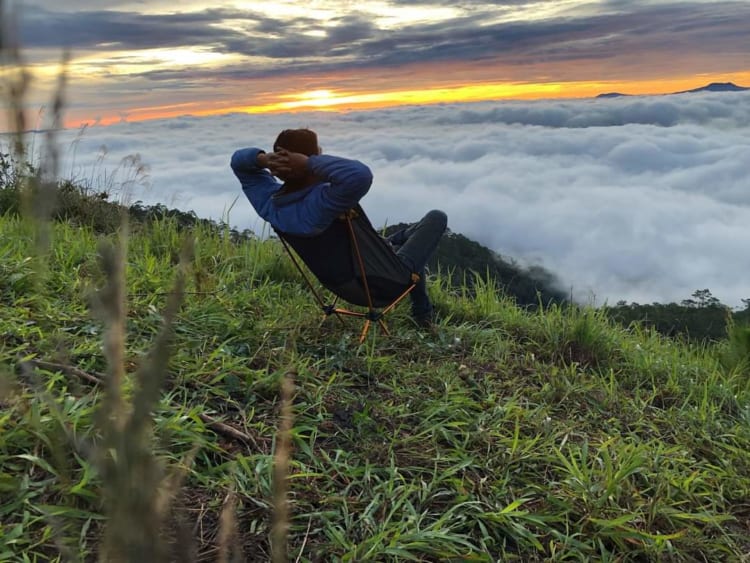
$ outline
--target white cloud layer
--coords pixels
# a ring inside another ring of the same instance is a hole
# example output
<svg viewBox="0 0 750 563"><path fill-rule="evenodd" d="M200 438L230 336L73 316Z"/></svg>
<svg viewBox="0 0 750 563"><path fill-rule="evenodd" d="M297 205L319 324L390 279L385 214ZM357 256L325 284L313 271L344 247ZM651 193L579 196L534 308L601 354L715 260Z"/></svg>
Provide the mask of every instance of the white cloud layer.
<svg viewBox="0 0 750 563"><path fill-rule="evenodd" d="M107 186L127 181L132 171L117 165L124 156L137 154L150 168L150 188L130 186L130 201L160 202L216 219L229 217L230 224L261 232L264 226L243 196L228 164L232 151L245 146L268 147L282 128L306 126L317 130L324 152L360 159L370 165L375 175L374 187L362 202L376 225L415 220L432 207L448 212L450 227L511 258L540 264L555 273L580 301L613 302L623 299L642 303L680 301L697 289L707 288L726 305L737 306L750 295L750 92L564 101L504 102L403 108L345 114L239 115L130 123L88 130L74 144L75 131L61 135L65 174ZM106 146L107 156L99 161L101 147Z"/></svg>

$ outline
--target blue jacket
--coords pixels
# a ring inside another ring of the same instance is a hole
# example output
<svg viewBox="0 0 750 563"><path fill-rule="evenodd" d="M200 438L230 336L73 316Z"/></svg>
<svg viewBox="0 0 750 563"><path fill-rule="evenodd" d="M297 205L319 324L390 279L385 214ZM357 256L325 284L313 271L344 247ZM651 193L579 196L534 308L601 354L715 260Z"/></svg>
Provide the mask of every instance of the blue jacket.
<svg viewBox="0 0 750 563"><path fill-rule="evenodd" d="M257 157L261 150L257 148L245 148L234 152L231 161L231 167L241 184L244 193L260 217L282 232L297 235L314 235L323 231L342 213L355 206L368 191L372 182L372 174L369 168L361 162L328 155L313 155L308 158L308 168L321 181L302 190L286 194L277 194L282 186L268 170L257 166Z"/></svg>

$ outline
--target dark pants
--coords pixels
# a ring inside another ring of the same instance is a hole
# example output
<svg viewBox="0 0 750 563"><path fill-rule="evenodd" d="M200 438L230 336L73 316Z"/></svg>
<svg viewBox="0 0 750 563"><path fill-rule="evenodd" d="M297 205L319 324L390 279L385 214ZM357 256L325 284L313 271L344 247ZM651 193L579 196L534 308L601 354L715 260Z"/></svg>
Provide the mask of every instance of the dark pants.
<svg viewBox="0 0 750 563"><path fill-rule="evenodd" d="M420 280L414 290L410 293L412 301L412 313L415 318L421 319L431 316L433 308L427 293L424 270L426 265L436 248L447 227L447 215L441 210L431 210L421 220L389 236L388 240L394 247L399 258L414 272L420 275Z"/></svg>

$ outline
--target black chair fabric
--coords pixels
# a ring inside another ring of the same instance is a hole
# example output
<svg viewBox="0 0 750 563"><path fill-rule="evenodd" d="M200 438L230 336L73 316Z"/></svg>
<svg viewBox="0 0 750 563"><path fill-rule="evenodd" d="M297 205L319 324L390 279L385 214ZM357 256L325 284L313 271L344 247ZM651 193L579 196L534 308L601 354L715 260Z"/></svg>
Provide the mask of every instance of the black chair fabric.
<svg viewBox="0 0 750 563"><path fill-rule="evenodd" d="M277 234L292 248L324 287L349 303L361 306L369 305L360 267L347 221L343 218L335 221L322 233L312 236L293 235L276 230ZM361 206L356 206L351 222L364 265L373 307L387 307L412 285L412 273L398 257L389 244L372 226Z"/></svg>

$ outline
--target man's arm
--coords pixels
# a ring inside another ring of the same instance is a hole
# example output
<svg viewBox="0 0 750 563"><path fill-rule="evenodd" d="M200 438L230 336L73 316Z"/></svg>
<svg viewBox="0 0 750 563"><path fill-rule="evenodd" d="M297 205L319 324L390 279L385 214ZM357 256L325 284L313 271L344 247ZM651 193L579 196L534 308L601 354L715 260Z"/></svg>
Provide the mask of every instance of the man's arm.
<svg viewBox="0 0 750 563"><path fill-rule="evenodd" d="M317 202L324 215L323 222L328 222L340 214L354 207L369 190L373 180L372 172L367 166L359 161L342 158L329 155L313 155L308 158L308 167L317 177L328 183L319 192Z"/></svg>
<svg viewBox="0 0 750 563"><path fill-rule="evenodd" d="M269 162L268 156L263 150L256 148L246 148L236 151L233 155L231 161L231 168L241 184L244 193L260 217L265 220L269 219L271 197L281 186L267 169Z"/></svg>

